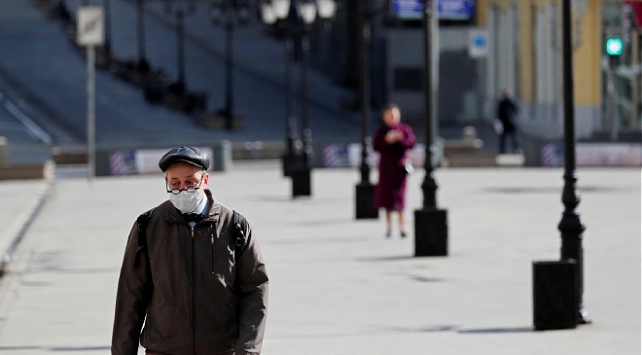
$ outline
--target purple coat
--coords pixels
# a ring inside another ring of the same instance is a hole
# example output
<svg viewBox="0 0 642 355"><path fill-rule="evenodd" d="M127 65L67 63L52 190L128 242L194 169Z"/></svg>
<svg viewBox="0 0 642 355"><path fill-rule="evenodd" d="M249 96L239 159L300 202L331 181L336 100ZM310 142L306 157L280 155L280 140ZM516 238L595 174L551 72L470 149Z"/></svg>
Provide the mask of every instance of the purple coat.
<svg viewBox="0 0 642 355"><path fill-rule="evenodd" d="M400 122L395 128L391 128L384 124L377 129L373 137L373 149L381 154L378 166L379 172L379 180L375 189L374 204L376 208L384 208L387 210L403 210L405 206L405 195L407 176L404 166L407 150L412 149L415 144L415 137L412 128L408 125ZM403 139L392 144L385 142L385 136L390 129L395 129L404 133Z"/></svg>

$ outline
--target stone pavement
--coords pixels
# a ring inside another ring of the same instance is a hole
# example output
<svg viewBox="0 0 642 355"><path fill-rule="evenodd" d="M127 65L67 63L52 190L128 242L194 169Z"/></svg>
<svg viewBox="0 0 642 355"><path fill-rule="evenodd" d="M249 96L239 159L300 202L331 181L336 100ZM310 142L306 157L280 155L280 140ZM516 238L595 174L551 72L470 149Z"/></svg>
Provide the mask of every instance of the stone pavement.
<svg viewBox="0 0 642 355"><path fill-rule="evenodd" d="M255 230L266 259L271 280L269 318L263 353L268 355L309 354L640 354L640 176L640 169L579 169L577 173L582 200L577 210L587 228L584 234L585 278L584 303L595 323L570 330L538 332L532 330L532 261L559 260L562 178L562 169L441 169L436 172L439 208L448 209L450 256L413 258L413 232L408 239L384 238L384 220L354 220L354 190L360 174L354 169L318 169L313 172L313 197L292 200L289 179L282 178L277 161L237 162L231 170L211 174L211 188L218 199L245 214ZM108 354L117 278L126 236L138 214L165 199L160 175L100 178L90 182L82 176L60 172L45 195L43 207L29 226L0 285L0 352L7 355L60 353L71 354ZM24 221L31 201L43 195L47 182L0 182L0 223ZM422 171L410 176L408 195L408 230L414 225L412 210L421 206ZM1 229L2 239L13 229Z"/></svg>

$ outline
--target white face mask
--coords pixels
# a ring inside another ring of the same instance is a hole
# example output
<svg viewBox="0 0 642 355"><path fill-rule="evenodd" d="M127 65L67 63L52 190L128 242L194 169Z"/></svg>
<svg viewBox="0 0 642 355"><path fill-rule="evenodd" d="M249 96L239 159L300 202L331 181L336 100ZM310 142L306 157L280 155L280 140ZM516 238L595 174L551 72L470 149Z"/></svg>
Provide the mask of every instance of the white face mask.
<svg viewBox="0 0 642 355"><path fill-rule="evenodd" d="M176 195L170 193L169 199L176 208L184 212L194 212L196 208L200 205L203 197L199 189L192 192L189 192L185 190Z"/></svg>

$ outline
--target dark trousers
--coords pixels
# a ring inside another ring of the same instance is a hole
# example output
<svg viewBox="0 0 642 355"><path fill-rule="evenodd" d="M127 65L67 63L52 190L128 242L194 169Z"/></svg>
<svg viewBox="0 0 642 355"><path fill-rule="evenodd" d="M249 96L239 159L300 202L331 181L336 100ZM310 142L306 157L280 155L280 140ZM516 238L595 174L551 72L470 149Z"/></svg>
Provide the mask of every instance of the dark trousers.
<svg viewBox="0 0 642 355"><path fill-rule="evenodd" d="M505 131L500 134L499 141L499 154L506 154L506 143L507 139L511 141L511 146L513 149L513 153L519 152L521 149L521 147L517 130L511 130L509 131Z"/></svg>

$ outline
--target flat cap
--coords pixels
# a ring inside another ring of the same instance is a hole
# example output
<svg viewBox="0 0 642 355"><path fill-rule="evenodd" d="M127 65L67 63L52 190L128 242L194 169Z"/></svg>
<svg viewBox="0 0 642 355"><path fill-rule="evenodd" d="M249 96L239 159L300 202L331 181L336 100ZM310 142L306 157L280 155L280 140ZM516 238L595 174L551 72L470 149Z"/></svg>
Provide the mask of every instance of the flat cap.
<svg viewBox="0 0 642 355"><path fill-rule="evenodd" d="M178 162L184 162L198 167L206 171L209 168L210 162L209 158L205 152L199 148L182 146L184 147L175 148L166 153L159 161L159 167L164 172L168 169L171 164Z"/></svg>

